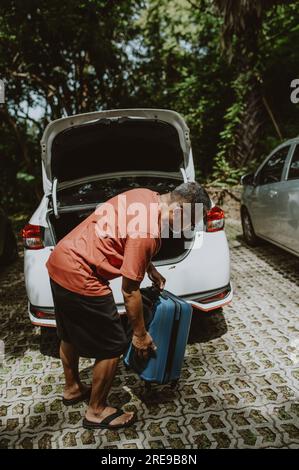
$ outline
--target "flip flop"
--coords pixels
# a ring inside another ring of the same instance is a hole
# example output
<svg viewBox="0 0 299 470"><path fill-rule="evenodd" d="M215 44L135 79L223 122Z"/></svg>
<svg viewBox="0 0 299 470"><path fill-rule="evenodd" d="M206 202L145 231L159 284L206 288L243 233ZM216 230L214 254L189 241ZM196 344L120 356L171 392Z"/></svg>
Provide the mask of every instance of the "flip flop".
<svg viewBox="0 0 299 470"><path fill-rule="evenodd" d="M118 417L126 413L122 410L117 408L117 411L103 419L100 423L93 422L88 420L84 417L83 423L83 427L87 429L110 429L110 430L123 428L131 426L136 420L136 418L133 414L133 416L127 423L116 425L110 425L111 421L112 421Z"/></svg>
<svg viewBox="0 0 299 470"><path fill-rule="evenodd" d="M89 400L91 393L91 388L87 390L83 393L83 394L75 398L71 399L62 398L62 401L65 406L71 406L81 402L82 401Z"/></svg>

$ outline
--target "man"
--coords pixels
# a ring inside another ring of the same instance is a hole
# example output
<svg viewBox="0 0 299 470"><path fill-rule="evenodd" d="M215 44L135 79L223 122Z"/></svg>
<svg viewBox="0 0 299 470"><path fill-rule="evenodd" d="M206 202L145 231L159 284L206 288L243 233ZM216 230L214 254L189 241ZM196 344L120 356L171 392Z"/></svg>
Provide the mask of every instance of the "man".
<svg viewBox="0 0 299 470"><path fill-rule="evenodd" d="M150 349L156 348L151 337L147 331L143 311L142 298L139 287L146 273L159 290L164 288L165 280L150 261L158 251L161 243L161 233L168 224L172 231L178 218L184 222L180 229L188 227L182 212L188 206L190 210L190 224L194 226L196 212L195 208L197 203L202 204L204 213L210 209L210 200L205 190L196 182L182 184L170 193L161 195L151 190L140 188L128 191L107 201L58 243L51 255L47 263L54 300L58 335L61 341L60 353L65 375L64 404L69 405L90 398L83 425L88 429L105 428L111 429L128 426L134 422L134 414L113 408L107 405L107 399L116 370L119 358L127 348L128 340L117 310L109 284L110 279L122 276L122 290L126 312L133 332L132 341L137 353L146 358ZM92 385L91 389L80 381L78 367L79 356L95 358ZM142 212L136 228L136 209Z"/></svg>

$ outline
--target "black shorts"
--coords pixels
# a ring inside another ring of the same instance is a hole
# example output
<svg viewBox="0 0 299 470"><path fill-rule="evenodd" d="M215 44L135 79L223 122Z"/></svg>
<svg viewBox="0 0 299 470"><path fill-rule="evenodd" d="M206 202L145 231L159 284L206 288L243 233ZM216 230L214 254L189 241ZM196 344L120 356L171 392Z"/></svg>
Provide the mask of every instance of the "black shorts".
<svg viewBox="0 0 299 470"><path fill-rule="evenodd" d="M100 360L118 357L126 352L132 337L132 330L128 321L125 315L119 315L112 293L104 296L85 296L68 290L61 286L50 278L51 287L53 296L57 329L57 334L59 339L72 344L76 349L81 357L95 358ZM151 317L151 310L144 305L144 318L146 326L149 324Z"/></svg>

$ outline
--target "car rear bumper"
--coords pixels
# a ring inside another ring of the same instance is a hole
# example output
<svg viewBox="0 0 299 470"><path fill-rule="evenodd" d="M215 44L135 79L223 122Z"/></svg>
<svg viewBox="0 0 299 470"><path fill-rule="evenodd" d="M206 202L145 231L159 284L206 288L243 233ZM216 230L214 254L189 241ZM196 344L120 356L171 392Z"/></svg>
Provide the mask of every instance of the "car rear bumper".
<svg viewBox="0 0 299 470"><path fill-rule="evenodd" d="M233 288L231 282L229 284L221 288L216 289L204 292L192 294L187 296L183 296L184 300L191 304L194 308L206 312L211 311L222 307L228 304L232 301L233 295Z"/></svg>
<svg viewBox="0 0 299 470"><path fill-rule="evenodd" d="M28 302L28 312L31 323L36 326L52 327L56 327L55 314L54 308L52 307L35 306Z"/></svg>
<svg viewBox="0 0 299 470"><path fill-rule="evenodd" d="M233 289L231 283L221 288L216 289L204 292L191 294L186 296L182 296L182 298L192 305L194 309L206 312L220 308L231 302L233 297ZM28 312L31 323L36 326L51 327L56 327L54 307L34 306L28 302ZM120 314L125 314L124 304L117 304L117 307Z"/></svg>

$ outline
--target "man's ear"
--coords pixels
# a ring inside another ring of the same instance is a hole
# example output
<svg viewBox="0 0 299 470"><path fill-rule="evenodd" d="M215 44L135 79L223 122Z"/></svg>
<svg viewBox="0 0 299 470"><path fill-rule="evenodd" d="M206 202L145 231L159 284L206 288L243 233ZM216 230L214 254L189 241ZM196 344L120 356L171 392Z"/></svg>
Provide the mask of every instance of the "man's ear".
<svg viewBox="0 0 299 470"><path fill-rule="evenodd" d="M183 209L182 206L178 201L175 201L170 204L170 210L173 214L173 216L179 215L180 212L181 214Z"/></svg>

